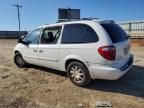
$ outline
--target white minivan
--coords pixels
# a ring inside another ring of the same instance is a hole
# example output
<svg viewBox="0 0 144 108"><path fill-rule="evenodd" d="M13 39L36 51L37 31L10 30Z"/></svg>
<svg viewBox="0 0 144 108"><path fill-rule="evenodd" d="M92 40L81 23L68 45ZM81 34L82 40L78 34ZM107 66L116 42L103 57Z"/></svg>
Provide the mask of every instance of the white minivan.
<svg viewBox="0 0 144 108"><path fill-rule="evenodd" d="M67 72L68 76L73 83L80 86L85 86L90 83L91 79L101 79L114 80L118 79L126 73L131 67L133 63L133 56L130 52L130 40L126 33L116 24L112 21L105 21L83 20L79 20L81 21L76 21L64 22L46 25L41 26L37 28L30 33L22 39L20 38L14 50L14 60L15 64L19 67L23 67L27 64L32 64L50 68L58 70Z"/></svg>

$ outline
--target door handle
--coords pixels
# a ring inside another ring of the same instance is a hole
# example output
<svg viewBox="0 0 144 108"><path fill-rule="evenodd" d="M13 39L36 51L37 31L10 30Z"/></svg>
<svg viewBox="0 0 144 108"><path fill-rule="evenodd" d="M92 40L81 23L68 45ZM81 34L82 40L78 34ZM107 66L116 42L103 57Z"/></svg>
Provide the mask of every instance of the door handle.
<svg viewBox="0 0 144 108"><path fill-rule="evenodd" d="M37 49L33 49L33 52L37 52Z"/></svg>
<svg viewBox="0 0 144 108"><path fill-rule="evenodd" d="M43 50L39 50L40 53L43 53Z"/></svg>

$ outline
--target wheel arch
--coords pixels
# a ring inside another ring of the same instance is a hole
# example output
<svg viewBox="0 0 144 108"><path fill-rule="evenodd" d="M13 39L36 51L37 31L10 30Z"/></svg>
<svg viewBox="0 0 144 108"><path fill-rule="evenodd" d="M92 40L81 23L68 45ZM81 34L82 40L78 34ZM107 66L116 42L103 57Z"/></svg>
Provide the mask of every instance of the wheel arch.
<svg viewBox="0 0 144 108"><path fill-rule="evenodd" d="M69 64L72 62L78 62L82 63L89 71L88 66L83 60L75 58L70 58L66 60L65 63L65 70L67 70L68 63Z"/></svg>
<svg viewBox="0 0 144 108"><path fill-rule="evenodd" d="M18 53L22 54L17 50L16 51L15 49L14 54Z"/></svg>
<svg viewBox="0 0 144 108"><path fill-rule="evenodd" d="M67 74L71 81L75 84L79 86L85 86L90 83L91 80L91 76L88 68L86 63L78 59L72 58L70 59L68 59L65 64L65 67L67 71ZM84 68L85 79L84 77L85 81L84 79L82 83L81 81L81 84L76 83L73 79L72 77L71 79L71 76L69 72L70 72L69 69L66 68L70 66L67 65L73 62L78 62L82 64Z"/></svg>

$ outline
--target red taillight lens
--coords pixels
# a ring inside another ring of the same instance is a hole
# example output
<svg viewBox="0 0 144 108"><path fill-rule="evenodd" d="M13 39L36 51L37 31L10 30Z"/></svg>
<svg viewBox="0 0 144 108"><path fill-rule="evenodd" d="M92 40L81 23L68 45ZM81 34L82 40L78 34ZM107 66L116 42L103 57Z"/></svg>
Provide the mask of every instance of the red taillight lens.
<svg viewBox="0 0 144 108"><path fill-rule="evenodd" d="M106 59L111 60L115 60L116 51L114 46L103 46L98 49L99 54L105 58Z"/></svg>

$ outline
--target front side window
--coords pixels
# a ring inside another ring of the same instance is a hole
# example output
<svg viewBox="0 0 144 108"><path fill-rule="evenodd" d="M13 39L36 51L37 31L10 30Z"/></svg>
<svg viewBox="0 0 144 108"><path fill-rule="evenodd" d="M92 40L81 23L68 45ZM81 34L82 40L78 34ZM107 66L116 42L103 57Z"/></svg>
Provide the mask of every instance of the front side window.
<svg viewBox="0 0 144 108"><path fill-rule="evenodd" d="M41 44L56 44L60 35L61 31L61 27L47 27L49 28L45 28L43 31L41 38Z"/></svg>
<svg viewBox="0 0 144 108"><path fill-rule="evenodd" d="M23 41L28 42L30 42L30 44L38 44L40 34L41 30L39 27L38 29L37 29L33 31L24 38Z"/></svg>
<svg viewBox="0 0 144 108"><path fill-rule="evenodd" d="M93 43L98 41L98 37L95 31L89 26L85 24L69 24L67 25L66 26L65 24L63 33L62 38L62 43L64 44L79 43Z"/></svg>

